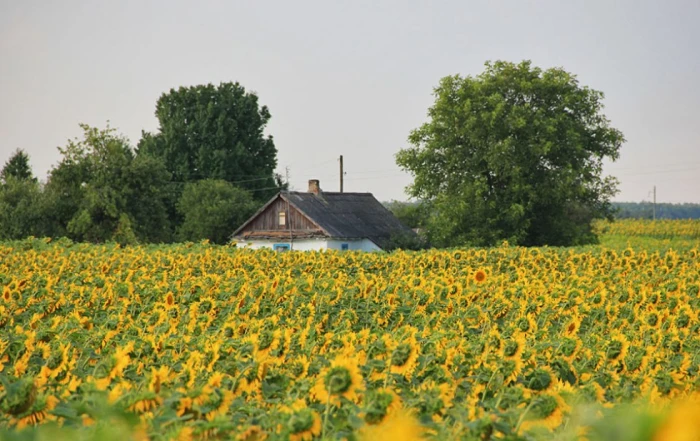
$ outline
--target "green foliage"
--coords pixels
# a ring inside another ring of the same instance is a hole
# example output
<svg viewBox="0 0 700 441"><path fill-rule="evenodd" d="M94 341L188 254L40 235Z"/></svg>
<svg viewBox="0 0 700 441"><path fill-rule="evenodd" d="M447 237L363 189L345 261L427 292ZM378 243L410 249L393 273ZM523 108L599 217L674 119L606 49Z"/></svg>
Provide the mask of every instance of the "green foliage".
<svg viewBox="0 0 700 441"><path fill-rule="evenodd" d="M112 236L112 240L122 245L132 245L137 243L138 241L132 227L131 221L129 217L126 213L121 213L118 221L116 229Z"/></svg>
<svg viewBox="0 0 700 441"><path fill-rule="evenodd" d="M383 204L406 226L412 229L423 228L427 225L427 221L428 213L426 205L420 202L403 202L392 200Z"/></svg>
<svg viewBox="0 0 700 441"><path fill-rule="evenodd" d="M177 206L184 220L178 231L178 235L181 240L196 241L207 239L214 243L221 244L226 243L232 231L254 213L258 205L249 192L222 180L204 180L186 185Z"/></svg>
<svg viewBox="0 0 700 441"><path fill-rule="evenodd" d="M35 180L19 180L12 175L8 175L4 184L0 185L0 239L20 239L32 235L37 236L42 235L43 212L41 187Z"/></svg>
<svg viewBox="0 0 700 441"><path fill-rule="evenodd" d="M29 164L29 156L23 150L18 149L5 164L0 172L0 181L6 183L8 179L13 178L17 180L31 180L36 181L32 173L31 167Z"/></svg>
<svg viewBox="0 0 700 441"><path fill-rule="evenodd" d="M427 239L422 231L427 224L427 218L428 214L426 205L420 202L403 202L395 201L383 203L397 218L403 224L411 229L418 230L418 234L410 234L405 232L393 234L387 243L383 244L383 249L387 251L392 251L398 249L418 251L429 247Z"/></svg>
<svg viewBox="0 0 700 441"><path fill-rule="evenodd" d="M420 234L411 234L408 232L400 232L392 234L387 242L383 244L382 248L386 251L403 250L417 251L427 249L429 245L425 237Z"/></svg>
<svg viewBox="0 0 700 441"><path fill-rule="evenodd" d="M218 86L206 85L175 89L161 96L155 109L161 128L157 134L144 133L137 150L130 147L128 140L109 127L103 130L82 124L83 138L71 140L60 151L63 159L50 173L49 179L43 189L33 178L27 154L19 149L7 162L0 173L0 239L17 239L29 236L68 237L74 240L94 242L116 241L122 244L141 242L171 242L178 237L192 240L206 238L221 243L225 242L228 234L254 210L252 199L265 200L288 185L274 172L277 152L272 137L263 134L270 115L267 107L258 105L258 98L237 83L223 83ZM206 189L214 190L213 194L197 194ZM188 196L182 193L191 186ZM205 211L196 214L197 206ZM246 190L237 190L231 183Z"/></svg>
<svg viewBox="0 0 700 441"><path fill-rule="evenodd" d="M259 106L257 96L245 90L239 83L221 83L218 87L211 84L173 89L159 98L156 108L156 115L160 124L160 131L156 134L144 133L138 149L143 153L162 159L175 182L185 183L205 179L218 179L241 184L242 188L255 191L255 197L263 201L275 193L277 184L274 173L277 152L272 137L264 135L264 130L270 118L270 112L266 106Z"/></svg>
<svg viewBox="0 0 700 441"><path fill-rule="evenodd" d="M19 415L27 411L31 406L37 391L32 378L26 377L12 379L0 374L0 382L3 386L3 392L0 396L0 411L10 415Z"/></svg>
<svg viewBox="0 0 700 441"><path fill-rule="evenodd" d="M500 61L486 64L485 72L476 77L451 76L443 78L435 91L436 101L429 111L430 121L411 133L409 140L412 146L397 153L397 163L414 175L414 182L408 189L410 196L426 201L429 208L428 228L430 241L438 246L473 245L495 245L506 239L512 244L533 245L576 245L594 242L596 238L590 223L595 218L609 217L612 212L610 197L616 192L616 180L601 177L603 158L617 159L624 138L619 131L611 127L602 112L603 93L579 85L575 76L559 68L544 71L526 62L516 64Z"/></svg>
<svg viewBox="0 0 700 441"><path fill-rule="evenodd" d="M75 240L97 242L113 240L132 242L136 239L146 241L164 241L168 239L169 228L166 211L164 190L169 176L163 164L154 158L137 158L127 139L109 127L102 130L81 124L84 132L83 139L71 140L65 148L59 149L64 156L60 164L52 170L46 188L47 213L52 225L50 236L66 235Z"/></svg>

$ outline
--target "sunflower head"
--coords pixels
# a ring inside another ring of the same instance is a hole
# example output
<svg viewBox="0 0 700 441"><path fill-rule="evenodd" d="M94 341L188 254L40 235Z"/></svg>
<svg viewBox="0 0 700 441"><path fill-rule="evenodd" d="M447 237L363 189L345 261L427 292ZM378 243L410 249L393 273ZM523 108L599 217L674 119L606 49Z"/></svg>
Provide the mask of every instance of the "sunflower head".
<svg viewBox="0 0 700 441"><path fill-rule="evenodd" d="M366 400L364 419L367 424L379 424L387 415L391 410L400 407L400 401L397 395L391 391L387 390L377 390L369 394Z"/></svg>
<svg viewBox="0 0 700 441"><path fill-rule="evenodd" d="M358 400L357 390L362 387L362 377L355 359L346 357L340 355L332 362L330 366L323 370L318 375L318 379L316 385L312 388L312 392L315 397L322 402L332 399L338 405L341 397L354 401Z"/></svg>
<svg viewBox="0 0 700 441"><path fill-rule="evenodd" d="M555 377L553 372L550 367L543 366L531 370L524 375L524 385L531 390L540 391L544 391L553 387L555 383Z"/></svg>
<svg viewBox="0 0 700 441"><path fill-rule="evenodd" d="M540 426L545 427L551 431L561 425L563 418L562 410L560 408L560 402L553 396L544 393L533 398L527 420L523 422L520 426L522 430L527 430L533 427Z"/></svg>
<svg viewBox="0 0 700 441"><path fill-rule="evenodd" d="M296 411L290 416L287 422L287 428L292 436L296 435L300 439L304 439L299 436L303 434L308 434L312 436L320 434L320 418L314 411L308 408L304 408Z"/></svg>
<svg viewBox="0 0 700 441"><path fill-rule="evenodd" d="M331 395L340 395L346 392L352 385L352 376L350 372L346 367L341 366L337 366L331 368L325 376L324 381L326 388Z"/></svg>
<svg viewBox="0 0 700 441"><path fill-rule="evenodd" d="M255 425L250 427L236 437L236 441L263 441L267 438L267 434L264 432L260 426Z"/></svg>
<svg viewBox="0 0 700 441"><path fill-rule="evenodd" d="M12 382L3 381L4 391L4 395L0 396L0 411L9 415L19 415L28 410L34 403L37 393L37 389L33 379L28 377L24 377Z"/></svg>

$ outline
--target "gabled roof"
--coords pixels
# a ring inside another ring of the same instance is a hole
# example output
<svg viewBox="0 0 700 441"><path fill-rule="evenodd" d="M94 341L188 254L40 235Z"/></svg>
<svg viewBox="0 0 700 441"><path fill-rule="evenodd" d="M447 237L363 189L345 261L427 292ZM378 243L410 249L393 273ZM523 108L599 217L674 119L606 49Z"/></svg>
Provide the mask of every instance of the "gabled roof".
<svg viewBox="0 0 700 441"><path fill-rule="evenodd" d="M352 193L322 192L317 195L312 193L300 192L281 192L269 202L257 213L234 232L234 237L242 230L278 197L282 197L303 214L316 224L331 238L348 239L368 238L380 246L395 233L415 234L412 230L406 227L385 207L370 193Z"/></svg>

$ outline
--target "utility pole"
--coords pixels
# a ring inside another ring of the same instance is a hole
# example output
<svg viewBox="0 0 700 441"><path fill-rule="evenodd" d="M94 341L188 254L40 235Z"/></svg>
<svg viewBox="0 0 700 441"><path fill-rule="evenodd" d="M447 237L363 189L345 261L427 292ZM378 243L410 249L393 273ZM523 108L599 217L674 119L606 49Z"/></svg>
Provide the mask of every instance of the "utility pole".
<svg viewBox="0 0 700 441"><path fill-rule="evenodd" d="M343 193L344 187L344 179L343 160L343 155L340 155L339 159L340 177L340 182L339 180L340 186L340 193Z"/></svg>
<svg viewBox="0 0 700 441"><path fill-rule="evenodd" d="M655 222L656 216L656 187L654 184L653 191L653 219Z"/></svg>

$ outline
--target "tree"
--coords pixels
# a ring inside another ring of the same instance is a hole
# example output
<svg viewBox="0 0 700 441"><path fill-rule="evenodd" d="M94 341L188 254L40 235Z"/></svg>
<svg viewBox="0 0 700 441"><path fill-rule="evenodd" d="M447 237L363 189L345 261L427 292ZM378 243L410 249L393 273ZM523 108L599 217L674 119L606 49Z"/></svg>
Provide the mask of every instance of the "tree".
<svg viewBox="0 0 700 441"><path fill-rule="evenodd" d="M0 179L3 183L7 182L8 178L12 177L18 180L36 180L33 175L29 161L29 156L22 150L18 148L5 164L0 172Z"/></svg>
<svg viewBox="0 0 700 441"><path fill-rule="evenodd" d="M43 235L42 226L41 190L39 184L33 179L19 179L9 173L4 179L4 184L0 186L0 240L6 240L21 239L31 235L36 236Z"/></svg>
<svg viewBox="0 0 700 441"><path fill-rule="evenodd" d="M47 217L52 221L52 236L66 235L76 240L98 242L114 240L124 243L134 243L133 237L143 241L164 241L170 238L164 199L169 176L163 163L155 158L138 158L128 140L109 127L102 130L81 124L84 133L82 139L71 140L65 148L58 148L63 156L62 161L51 171L46 188L46 199L49 206Z"/></svg>
<svg viewBox="0 0 700 441"><path fill-rule="evenodd" d="M161 158L172 175L172 180L177 183L185 183L206 179L217 179L231 182L241 187L255 192L255 197L262 201L275 193L277 184L274 173L277 151L271 136L265 136L264 130L270 118L270 112L266 106L259 107L257 95L248 92L238 83L222 83L217 87L211 84L173 89L159 98L156 107L156 115L160 124L160 130L158 134L144 133L138 147L139 152Z"/></svg>
<svg viewBox="0 0 700 441"><path fill-rule="evenodd" d="M40 236L45 234L45 225L43 213L43 201L42 188L34 176L29 163L29 157L23 150L17 149L0 171L0 240L20 239L30 236Z"/></svg>
<svg viewBox="0 0 700 441"><path fill-rule="evenodd" d="M425 205L420 202L403 202L392 200L392 201L384 204L393 214L398 219L406 226L412 229L420 229L426 227L428 214Z"/></svg>
<svg viewBox="0 0 700 441"><path fill-rule="evenodd" d="M517 64L500 61L486 64L485 72L475 77L448 76L442 79L435 91L436 101L429 111L430 121L411 133L409 140L412 146L397 153L397 164L414 175L414 183L408 187L409 194L428 203L432 214L427 221L432 244L445 246L464 245L493 245L503 240L524 245L574 245L596 241L590 222L595 218L610 217L613 210L609 199L616 193L616 179L602 177L602 158L617 159L624 139L621 132L611 127L602 112L602 93L580 85L575 76L559 68L541 70L527 61Z"/></svg>
<svg viewBox="0 0 700 441"><path fill-rule="evenodd" d="M179 236L180 240L194 241L209 239L212 243L223 244L227 243L232 232L255 212L258 205L249 192L222 180L205 180L187 184L178 203L178 209L184 218L184 222L179 229Z"/></svg>

